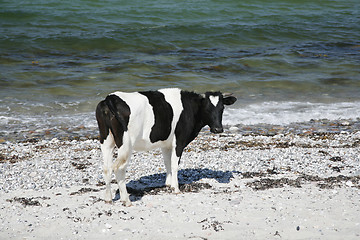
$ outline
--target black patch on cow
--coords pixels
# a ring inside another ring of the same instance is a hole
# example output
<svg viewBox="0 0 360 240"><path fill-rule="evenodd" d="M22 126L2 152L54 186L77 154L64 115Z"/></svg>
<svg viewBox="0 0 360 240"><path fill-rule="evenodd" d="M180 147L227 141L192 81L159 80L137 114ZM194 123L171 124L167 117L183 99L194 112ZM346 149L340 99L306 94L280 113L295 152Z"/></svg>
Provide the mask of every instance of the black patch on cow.
<svg viewBox="0 0 360 240"><path fill-rule="evenodd" d="M108 95L106 99L100 102L97 107L96 112L96 118L98 123L100 134L100 141L102 144L107 137L109 133L109 129L110 129L114 137L115 142L117 147L122 146L123 142L123 136L124 132L129 128L127 128L129 121L130 114L131 112L129 106L119 97L115 95Z"/></svg>
<svg viewBox="0 0 360 240"><path fill-rule="evenodd" d="M176 145L176 156L181 157L184 148L193 140L194 140L200 131L205 125L202 118L201 110L202 103L204 99L201 95L193 92L181 91L181 99L183 107L183 110L181 114L178 122L175 129Z"/></svg>
<svg viewBox="0 0 360 240"><path fill-rule="evenodd" d="M171 132L171 126L174 114L173 115L173 110L171 106L165 99L164 94L158 91L146 91L144 92L138 92L148 98L149 102L152 107L155 118L155 122L151 130L150 137L150 141L153 143L158 141L162 141L167 140Z"/></svg>
<svg viewBox="0 0 360 240"><path fill-rule="evenodd" d="M224 104L229 105L233 104L237 99L234 97L225 97L219 92L206 92L204 96L193 92L181 91L181 99L183 106L183 110L181 114L178 122L175 129L176 145L176 156L181 157L183 149L193 140L194 140L203 127L207 125L210 127L210 131L214 133L219 133L223 131L222 122L222 117L224 108ZM219 101L217 105L218 106L214 106L209 99L210 96L219 96Z"/></svg>

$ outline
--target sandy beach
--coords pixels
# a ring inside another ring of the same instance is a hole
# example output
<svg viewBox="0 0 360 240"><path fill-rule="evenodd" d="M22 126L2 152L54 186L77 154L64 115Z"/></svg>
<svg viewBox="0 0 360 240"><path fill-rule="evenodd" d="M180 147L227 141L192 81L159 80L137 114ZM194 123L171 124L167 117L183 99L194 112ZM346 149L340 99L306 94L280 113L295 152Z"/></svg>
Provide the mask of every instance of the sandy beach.
<svg viewBox="0 0 360 240"><path fill-rule="evenodd" d="M53 139L33 141L4 141L0 145L0 239L169 239L360 239L360 131L313 133L304 131L300 134L276 130L270 134L249 134L239 133L239 128L232 128L222 135L213 135L205 130L187 148L181 160L179 176L182 193L176 195L164 186L165 171L160 150L134 154L127 172L128 186L133 206L123 207L117 194L112 205L103 202L104 188L102 174L100 145L96 139L74 140ZM116 186L115 181L112 186L115 195Z"/></svg>

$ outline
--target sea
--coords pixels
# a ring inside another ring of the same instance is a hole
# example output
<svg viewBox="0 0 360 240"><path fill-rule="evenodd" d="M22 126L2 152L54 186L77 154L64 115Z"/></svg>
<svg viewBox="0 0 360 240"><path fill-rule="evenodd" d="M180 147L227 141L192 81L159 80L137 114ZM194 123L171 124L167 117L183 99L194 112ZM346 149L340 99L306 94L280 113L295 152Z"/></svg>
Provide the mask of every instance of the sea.
<svg viewBox="0 0 360 240"><path fill-rule="evenodd" d="M11 136L26 136L30 133L67 131L69 135L74 131L95 132L97 127L95 116L96 104L112 91L140 91L175 87L196 92L217 91L232 93L239 100L225 110L223 123L228 126L263 124L283 125L320 119L337 120L343 119L360 120L360 0L354 0L188 0L63 0L0 0L0 139L7 139Z"/></svg>

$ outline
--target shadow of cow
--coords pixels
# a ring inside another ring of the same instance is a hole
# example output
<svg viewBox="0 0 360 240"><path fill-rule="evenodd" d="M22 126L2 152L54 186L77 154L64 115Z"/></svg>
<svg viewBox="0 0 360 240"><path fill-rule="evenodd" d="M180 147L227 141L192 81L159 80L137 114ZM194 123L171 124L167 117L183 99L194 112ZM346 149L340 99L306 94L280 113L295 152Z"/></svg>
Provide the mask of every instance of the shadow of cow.
<svg viewBox="0 0 360 240"><path fill-rule="evenodd" d="M210 189L211 185L208 183L198 183L199 180L204 179L214 179L220 183L229 183L233 175L233 171L217 171L205 168L206 169L185 169L179 170L178 174L179 180L179 187L182 192L198 192L203 189ZM127 190L130 195L131 201L136 201L141 200L144 195L156 195L160 193L172 193L170 187L165 186L166 174L162 173L160 174L155 174L141 177L140 179L130 181L127 185ZM119 191L117 191L114 201L119 200L120 198Z"/></svg>

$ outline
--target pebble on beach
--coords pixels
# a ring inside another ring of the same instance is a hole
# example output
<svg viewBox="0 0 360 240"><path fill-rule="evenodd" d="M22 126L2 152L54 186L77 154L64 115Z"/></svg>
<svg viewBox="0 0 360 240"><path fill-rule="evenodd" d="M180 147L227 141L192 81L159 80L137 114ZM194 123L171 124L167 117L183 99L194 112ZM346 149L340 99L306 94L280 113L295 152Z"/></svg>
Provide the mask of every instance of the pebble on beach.
<svg viewBox="0 0 360 240"><path fill-rule="evenodd" d="M148 220L157 216L162 218L155 218L163 224L170 224L178 221L174 216L185 216L181 221L181 226L199 226L186 238L208 238L208 234L227 234L243 229L246 236L250 237L265 230L256 229L253 224L270 227L268 237L286 237L295 229L301 235L310 230L308 225L300 219L287 215L291 212L298 212L297 205L285 211L285 202L297 204L308 201L303 207L326 207L321 201L332 201L344 195L347 202L346 209L352 207L350 222L359 223L354 216L360 211L351 201L359 199L355 193L360 187L360 132L355 130L335 133L328 131L320 133L314 128L311 133L272 126L252 129L238 126L219 135L213 135L206 129L186 148L182 157L179 171L180 195L172 195L170 189L164 186L165 180L165 169L160 150L145 152L134 152L127 170L126 181L134 206L127 211L118 203L119 195L115 195L114 204L109 206L103 202L104 186L100 145L96 137L81 139L52 138L33 141L5 141L0 144L0 189L3 199L1 212L5 214L0 226L8 226L0 237L9 236L16 238L9 230L16 220L10 220L7 209L13 208L11 216L23 216L28 223L27 230L22 231L25 238L27 231L35 233L39 227L47 222L45 219L64 219L72 236L76 235L80 238L96 231L117 236L142 236L140 230L144 226L149 226L144 230L150 237L156 226L150 225ZM286 216L294 222L283 221L285 228L281 229L269 219L274 213L281 222L281 216ZM249 211L250 215L260 210L268 220L251 222L254 216L248 215L244 218L242 211ZM171 238L181 229L167 233L163 228L162 233ZM340 226L332 234L344 234ZM226 215L236 208L239 215ZM315 222L320 220L314 216L309 215ZM274 198L278 201L270 204L268 201ZM117 226L117 221L121 221L124 227ZM339 204L345 204L345 199L341 198ZM64 223L60 222L59 228L64 229ZM360 233L352 231L350 237ZM247 219L248 224L240 219ZM173 227L180 226L178 222Z"/></svg>

